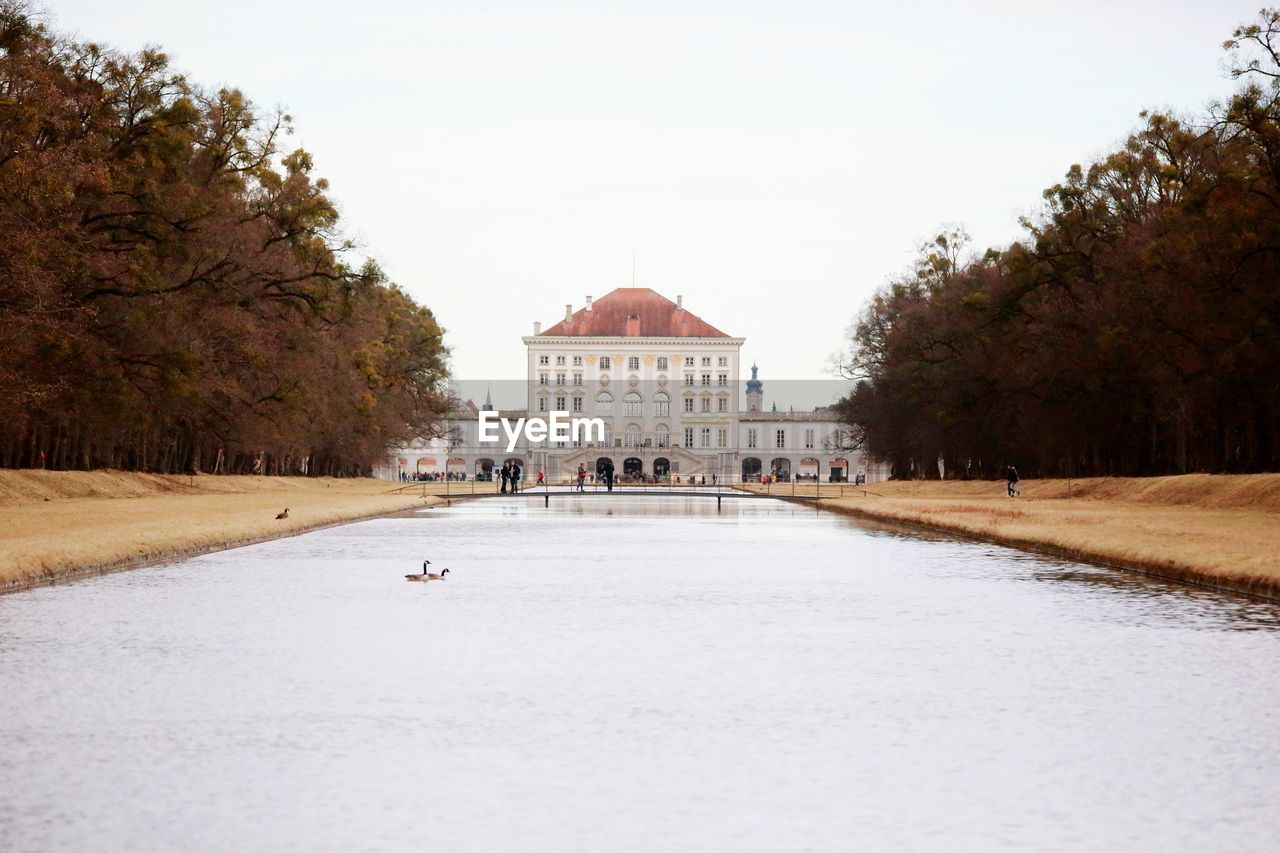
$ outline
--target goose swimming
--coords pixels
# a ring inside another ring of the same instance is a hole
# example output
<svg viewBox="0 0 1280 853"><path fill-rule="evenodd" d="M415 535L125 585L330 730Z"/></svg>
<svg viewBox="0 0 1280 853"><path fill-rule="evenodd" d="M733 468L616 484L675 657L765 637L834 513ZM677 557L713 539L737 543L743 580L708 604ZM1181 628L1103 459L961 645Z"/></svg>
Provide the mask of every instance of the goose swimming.
<svg viewBox="0 0 1280 853"><path fill-rule="evenodd" d="M446 568L439 573L429 572L427 568L430 564L430 560L424 560L423 565L423 570L421 574L409 574L405 575L405 580L422 582L434 580L443 580L445 574L449 573L450 569Z"/></svg>

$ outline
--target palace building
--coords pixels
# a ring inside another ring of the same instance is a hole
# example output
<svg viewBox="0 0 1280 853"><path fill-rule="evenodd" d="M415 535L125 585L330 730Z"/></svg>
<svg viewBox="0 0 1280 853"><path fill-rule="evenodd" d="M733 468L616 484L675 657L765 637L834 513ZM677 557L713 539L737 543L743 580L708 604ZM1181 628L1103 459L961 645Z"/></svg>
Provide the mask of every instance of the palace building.
<svg viewBox="0 0 1280 853"><path fill-rule="evenodd" d="M860 452L848 451L847 431L829 407L805 412L766 411L763 386L753 365L750 380L740 384L742 338L727 334L684 307L682 296L672 301L648 288L618 288L595 301L589 296L580 310L566 304L563 319L544 330L535 321L532 335L521 338L526 347L526 408L494 413L513 422L520 418L548 418L552 412L567 412L573 418L600 418L605 434L556 442L529 442L524 436L509 454L505 434L497 444L479 442L480 410L493 410L488 398L482 408L469 401L449 417L444 437L399 451L384 475L395 477L448 472L483 479L510 457L519 461L529 482L541 471L551 483L569 482L580 466L594 474L610 459L617 474L627 478L731 483L762 478L845 481L860 471L872 482L887 475Z"/></svg>

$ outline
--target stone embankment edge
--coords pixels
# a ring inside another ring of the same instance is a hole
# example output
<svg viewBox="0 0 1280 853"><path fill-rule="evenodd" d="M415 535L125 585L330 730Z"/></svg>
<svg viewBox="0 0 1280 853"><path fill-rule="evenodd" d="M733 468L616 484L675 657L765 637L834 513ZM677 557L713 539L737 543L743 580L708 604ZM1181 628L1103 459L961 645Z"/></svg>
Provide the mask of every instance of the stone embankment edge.
<svg viewBox="0 0 1280 853"><path fill-rule="evenodd" d="M1225 578L1204 572L1178 567L1156 567L1136 561L1126 561L1081 549L1068 548L1021 537L1002 537L976 533L961 527L940 523L932 524L899 518L889 513L879 513L874 510L840 505L820 500L804 500L805 505L858 518L911 529L942 533L968 539L1139 574L1156 579L1226 593L1230 593L1273 603L1280 603L1280 583L1263 579L1253 580ZM778 496L785 500L791 500L790 496Z"/></svg>
<svg viewBox="0 0 1280 853"><path fill-rule="evenodd" d="M64 583L178 561L208 554L295 536L357 522L397 515L410 510L426 508L445 501L428 495L427 502L397 509L365 513L331 521L321 522L272 533L207 544L159 550L120 560L48 570L36 577L0 581L0 595Z"/></svg>

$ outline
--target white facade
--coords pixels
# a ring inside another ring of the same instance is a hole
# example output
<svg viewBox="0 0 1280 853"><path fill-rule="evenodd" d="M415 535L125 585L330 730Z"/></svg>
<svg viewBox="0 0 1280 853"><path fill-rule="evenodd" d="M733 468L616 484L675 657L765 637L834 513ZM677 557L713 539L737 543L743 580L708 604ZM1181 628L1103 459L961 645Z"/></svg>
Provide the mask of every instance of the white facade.
<svg viewBox="0 0 1280 853"><path fill-rule="evenodd" d="M535 449L538 467L552 477L575 473L579 464L594 473L600 458L612 457L617 472L624 474L704 476L728 466L721 457L734 451L739 404L737 379L743 338L674 338L562 337L536 335L523 338L527 348L528 410L534 417L558 410L577 416L601 418L605 425L604 440Z"/></svg>

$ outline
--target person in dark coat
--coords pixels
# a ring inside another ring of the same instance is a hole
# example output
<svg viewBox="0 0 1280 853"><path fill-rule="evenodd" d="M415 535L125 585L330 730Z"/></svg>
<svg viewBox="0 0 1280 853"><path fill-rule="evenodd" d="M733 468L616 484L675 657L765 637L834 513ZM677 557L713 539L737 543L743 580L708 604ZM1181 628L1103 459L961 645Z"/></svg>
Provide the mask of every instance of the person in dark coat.
<svg viewBox="0 0 1280 853"><path fill-rule="evenodd" d="M522 470L518 462L512 462L510 473L511 492L515 494L518 490L518 485L522 475Z"/></svg>
<svg viewBox="0 0 1280 853"><path fill-rule="evenodd" d="M503 466L500 472L501 482L500 492L504 494L508 492L508 486L510 479L511 471L511 467L509 462L503 464Z"/></svg>
<svg viewBox="0 0 1280 853"><path fill-rule="evenodd" d="M612 491L614 482L614 474L615 470L611 460L606 460L603 469L603 473L608 493Z"/></svg>
<svg viewBox="0 0 1280 853"><path fill-rule="evenodd" d="M1005 474L1005 478L1007 482L1008 496L1013 497L1020 495L1020 491L1016 489L1016 485L1019 481L1019 476L1014 466L1010 465L1007 469Z"/></svg>

